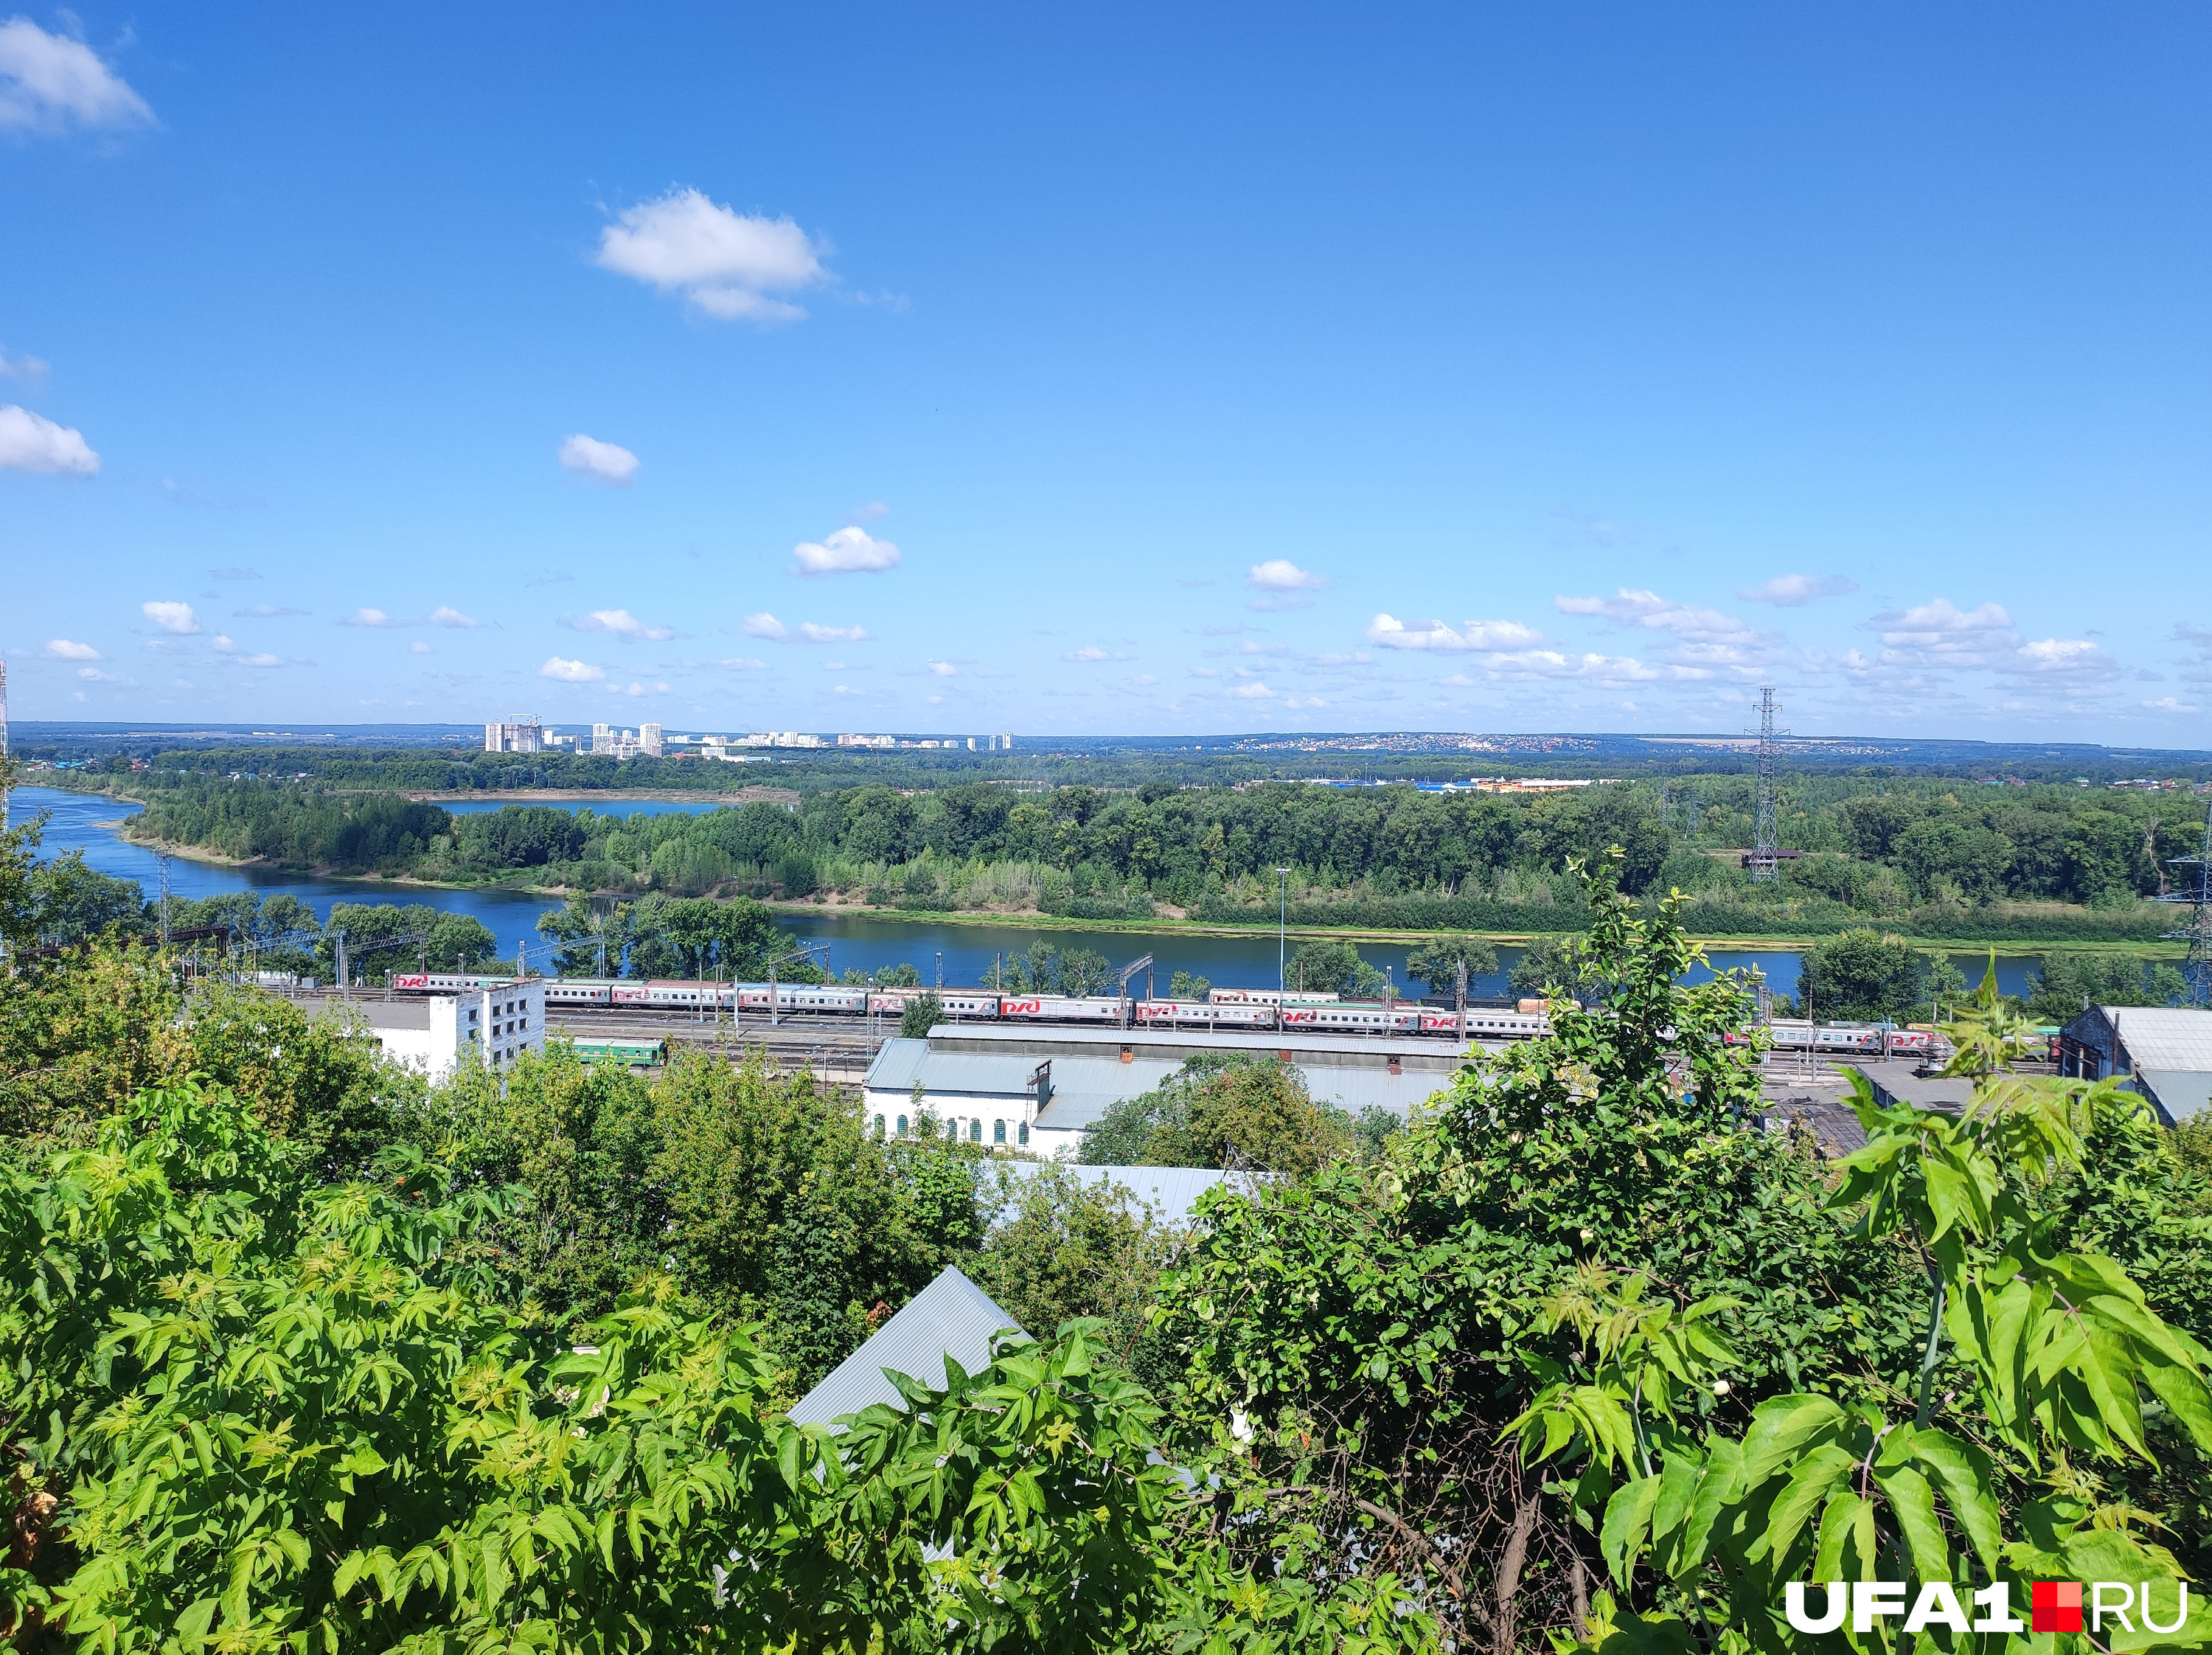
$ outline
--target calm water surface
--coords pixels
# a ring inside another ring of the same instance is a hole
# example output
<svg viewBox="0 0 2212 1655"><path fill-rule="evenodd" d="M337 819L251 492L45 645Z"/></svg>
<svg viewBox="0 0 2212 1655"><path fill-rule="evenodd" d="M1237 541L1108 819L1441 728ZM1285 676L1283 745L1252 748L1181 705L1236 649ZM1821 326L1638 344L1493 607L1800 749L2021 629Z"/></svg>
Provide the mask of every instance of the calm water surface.
<svg viewBox="0 0 2212 1655"><path fill-rule="evenodd" d="M912 921L801 910L780 914L780 922L803 939L827 942L832 972L914 964L927 982L973 984L985 980L995 959L1025 951L1038 941L1094 949L1119 968L1150 950L1155 954L1154 986L1162 993L1178 968L1225 986L1272 986L1277 982L1278 952L1275 939L1062 932L1021 925ZM172 858L169 889L179 897L196 898L246 889L292 893L325 918L336 901L420 904L477 918L492 930L503 956L512 958L518 944L538 945L536 918L560 904L554 899L510 891L436 890L378 881L319 879L260 867L228 868ZM50 815L41 855L82 850L88 865L105 874L138 880L149 897L160 890L161 857L125 840L110 825L137 807L103 797L31 786L15 789L10 802L10 824L46 811ZM1695 976L1700 981L1719 970L1758 967L1778 990L1795 992L1800 957L1789 950L1717 951ZM579 799L573 802L606 813L694 813L718 807L713 804ZM1406 989L1407 946L1362 943L1359 952ZM2023 994L2033 958L1999 956L1999 983L2008 992ZM1501 946L1499 972L1470 983L1472 993L1493 995L1506 993L1505 976L1521 951ZM1983 958L1972 955L1954 957L1971 983L1978 977ZM497 808L497 802L470 800L447 808L463 812Z"/></svg>

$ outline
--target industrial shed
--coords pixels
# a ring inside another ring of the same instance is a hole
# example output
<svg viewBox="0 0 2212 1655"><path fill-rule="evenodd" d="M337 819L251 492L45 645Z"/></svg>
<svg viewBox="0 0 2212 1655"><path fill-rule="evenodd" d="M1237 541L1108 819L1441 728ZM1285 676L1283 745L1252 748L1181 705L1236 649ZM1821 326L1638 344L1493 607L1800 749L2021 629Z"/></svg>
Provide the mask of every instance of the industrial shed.
<svg viewBox="0 0 2212 1655"><path fill-rule="evenodd" d="M2060 1075L2090 1080L2120 1079L2149 1100L2163 1122L2171 1127L2212 1106L2212 1011L2189 1007L2150 1007L2091 1006L2063 1026L2057 1045Z"/></svg>
<svg viewBox="0 0 2212 1655"><path fill-rule="evenodd" d="M1354 1114L1379 1106L1401 1118L1450 1086L1465 1060L1455 1044L1392 1037L939 1025L925 1039L892 1038L878 1053L863 1083L867 1115L891 1136L913 1129L918 1103L965 1140L1051 1156L1077 1150L1085 1132L1114 1104L1152 1090L1195 1054L1243 1054L1279 1058L1300 1068L1314 1097Z"/></svg>
<svg viewBox="0 0 2212 1655"><path fill-rule="evenodd" d="M788 1416L796 1423L828 1423L878 1404L902 1406L897 1390L884 1375L888 1369L939 1389L949 1383L945 1364L948 1357L971 1377L990 1365L992 1336L1005 1330L1024 1334L1014 1319L956 1268L949 1267L793 1407Z"/></svg>

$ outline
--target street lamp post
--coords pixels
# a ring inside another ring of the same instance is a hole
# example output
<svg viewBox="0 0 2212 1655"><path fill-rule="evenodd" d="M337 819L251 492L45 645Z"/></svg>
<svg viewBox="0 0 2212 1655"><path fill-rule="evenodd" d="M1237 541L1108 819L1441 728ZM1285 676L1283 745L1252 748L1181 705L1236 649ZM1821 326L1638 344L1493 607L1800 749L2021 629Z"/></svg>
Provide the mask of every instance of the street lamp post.
<svg viewBox="0 0 2212 1655"><path fill-rule="evenodd" d="M1279 873L1279 995L1286 991L1286 881L1289 870L1288 867L1277 867L1274 870Z"/></svg>

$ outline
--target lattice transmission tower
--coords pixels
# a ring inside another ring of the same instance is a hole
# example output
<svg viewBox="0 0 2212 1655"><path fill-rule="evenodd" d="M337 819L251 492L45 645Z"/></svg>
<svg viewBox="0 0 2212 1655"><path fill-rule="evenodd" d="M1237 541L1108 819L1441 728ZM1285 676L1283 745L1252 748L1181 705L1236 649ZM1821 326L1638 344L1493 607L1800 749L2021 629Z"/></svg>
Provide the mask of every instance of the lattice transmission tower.
<svg viewBox="0 0 2212 1655"><path fill-rule="evenodd" d="M2208 807L2203 841L2198 855L2169 859L2168 867L2193 867L2197 873L2191 891L2161 896L2158 901L2190 906L2191 912L2187 924L2162 934L2166 939L2186 940L2189 949L2181 971L2187 985L2188 1004L2201 1008L2212 1007L2212 806Z"/></svg>
<svg viewBox="0 0 2212 1655"><path fill-rule="evenodd" d="M1779 857L1777 819L1776 781L1779 760L1777 737L1788 733L1776 727L1777 701L1775 687L1768 685L1761 689L1761 712L1759 735L1756 807L1753 847L1742 863L1753 881L1772 881L1777 876Z"/></svg>

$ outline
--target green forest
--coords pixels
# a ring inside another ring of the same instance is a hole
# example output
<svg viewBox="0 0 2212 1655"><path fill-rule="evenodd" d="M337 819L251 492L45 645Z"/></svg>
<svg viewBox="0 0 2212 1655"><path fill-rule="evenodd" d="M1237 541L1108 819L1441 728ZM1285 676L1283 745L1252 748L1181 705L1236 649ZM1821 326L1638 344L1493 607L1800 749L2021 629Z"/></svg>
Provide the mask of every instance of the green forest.
<svg viewBox="0 0 2212 1655"><path fill-rule="evenodd" d="M290 782L193 778L154 789L131 835L302 870L616 894L834 900L906 911L972 911L1272 926L1280 908L1297 926L1530 934L1579 929L1589 922L1565 864L1619 844L1631 892L1683 891L1692 928L1707 936L1818 936L1869 925L1909 937L2148 941L2172 927L2172 915L2154 903L2203 842L2203 805L2188 794L2056 785L1979 787L1928 779L1799 776L1784 790L1778 815L1785 859L1777 880L1754 883L1740 864L1753 830L1751 780L1723 776L1609 784L1540 794L1421 792L1410 786L1325 788L1293 783L1031 789L972 782L915 793L869 785L687 814L627 817L529 804L460 815L392 794L340 792Z"/></svg>
<svg viewBox="0 0 2212 1655"><path fill-rule="evenodd" d="M1959 1007L1952 1033L1980 1101L1960 1117L1856 1102L1866 1147L1840 1161L1762 1125L1745 986L1727 977L1692 987L1680 904L1625 893L1626 853L1599 858L1574 891L1590 922L1564 956L1590 1004L1555 1008L1552 1036L1470 1064L1434 1104L1395 1131L1319 1110L1281 1064L1194 1065L1120 1114L1099 1153L1245 1169L1173 1227L1121 1193L925 1132L885 1141L849 1094L751 1060L687 1056L652 1078L580 1064L564 1047L431 1088L337 1019L179 973L173 954L107 937L42 952L73 883L66 863L33 864L35 826L0 843L0 1423L14 1515L0 1622L21 1649L984 1652L1842 1651L1850 1640L1790 1626L1784 1582L1893 1579L1924 1609L1915 1648L2089 1655L2090 1635L1966 1631L1997 1586L2023 1621L2033 1579L2110 1580L2147 1589L2149 1615L2095 1648L2180 1652L2212 1638L2201 1593L2177 1616L2175 1582L2212 1564L2212 1136L2160 1127L2130 1092L2010 1073L2025 1025L1990 992ZM945 1267L977 1281L1017 1322L982 1372L925 1372L836 1431L789 1421L793 1400ZM1855 1646L1899 1647L1893 1618Z"/></svg>

